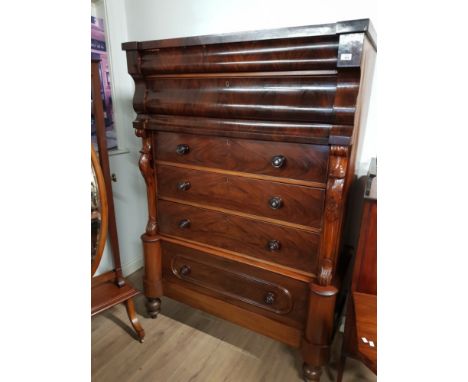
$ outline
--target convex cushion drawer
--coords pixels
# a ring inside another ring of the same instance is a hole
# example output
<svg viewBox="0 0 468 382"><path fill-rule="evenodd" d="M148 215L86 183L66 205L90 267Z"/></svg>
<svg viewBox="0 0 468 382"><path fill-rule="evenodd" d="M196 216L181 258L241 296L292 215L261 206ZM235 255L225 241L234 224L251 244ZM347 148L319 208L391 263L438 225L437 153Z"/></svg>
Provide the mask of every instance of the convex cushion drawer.
<svg viewBox="0 0 468 382"><path fill-rule="evenodd" d="M335 96L337 79L336 75L290 76L275 76L223 77L221 73L218 77L201 77L189 78L185 77L171 78L151 77L147 79L145 99L146 112L153 114L172 115L184 115L205 117L238 118L246 119L330 123L334 122L335 112L333 107ZM353 115L350 111L343 110L348 117ZM342 105L352 107L352 103Z"/></svg>
<svg viewBox="0 0 468 382"><path fill-rule="evenodd" d="M286 178L310 182L316 182L324 186L327 177L328 155L328 146L295 143L262 141L242 139L200 136L188 134L158 132L155 136L155 156L157 161L171 162L177 164L198 166L277 177Z"/></svg>
<svg viewBox="0 0 468 382"><path fill-rule="evenodd" d="M209 254L183 246L168 242L162 240L162 255L163 277L164 282L178 283L185 287L228 301L243 308L268 316L274 319L296 327L303 327L305 315L307 283L264 270Z"/></svg>
<svg viewBox="0 0 468 382"><path fill-rule="evenodd" d="M289 267L312 273L316 264L316 257L320 236L316 233L303 230L260 221L178 203L160 200L158 212L159 229L161 233L203 243Z"/></svg>
<svg viewBox="0 0 468 382"><path fill-rule="evenodd" d="M152 49L151 44L147 51L142 51L140 63L142 73L145 75L175 73L232 72L241 72L273 70L299 70L322 69L336 69L336 64L338 52L338 36L325 36L319 37L315 36L295 39L287 42L286 49L284 40L246 41L228 44L224 44L185 46L182 50L178 48Z"/></svg>
<svg viewBox="0 0 468 382"><path fill-rule="evenodd" d="M159 198L168 198L177 199L184 202L192 202L224 209L232 210L311 227L320 228L325 194L323 189L248 178L239 176L160 165L157 169L159 194Z"/></svg>

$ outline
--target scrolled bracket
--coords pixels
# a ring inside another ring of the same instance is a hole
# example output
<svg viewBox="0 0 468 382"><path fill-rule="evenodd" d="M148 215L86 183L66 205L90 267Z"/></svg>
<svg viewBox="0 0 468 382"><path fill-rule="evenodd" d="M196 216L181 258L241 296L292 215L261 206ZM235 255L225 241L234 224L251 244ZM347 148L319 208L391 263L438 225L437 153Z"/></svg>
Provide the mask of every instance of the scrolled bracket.
<svg viewBox="0 0 468 382"><path fill-rule="evenodd" d="M326 200L325 214L328 222L333 222L340 217L342 210L344 197L343 193L348 161L348 147L344 146L331 146L330 150L329 167L329 179L327 183Z"/></svg>
<svg viewBox="0 0 468 382"><path fill-rule="evenodd" d="M143 128L135 128L135 136L142 138L142 148L140 151L141 154L139 162L139 167L147 187L148 211L148 220L146 228L146 235L153 236L157 234L157 222L156 218L157 214L156 205L156 180L153 162L151 135L145 130L146 124L146 120L143 123Z"/></svg>
<svg viewBox="0 0 468 382"><path fill-rule="evenodd" d="M330 150L328 180L327 184L323 231L322 236L319 262L318 265L318 283L323 286L330 285L332 280L336 256L339 246L341 228L344 206L344 190L349 158L349 148L346 146L339 146L331 145Z"/></svg>
<svg viewBox="0 0 468 382"><path fill-rule="evenodd" d="M135 135L140 138L146 138L147 134L146 135L146 130L143 128L135 128ZM142 151L141 149L140 153Z"/></svg>

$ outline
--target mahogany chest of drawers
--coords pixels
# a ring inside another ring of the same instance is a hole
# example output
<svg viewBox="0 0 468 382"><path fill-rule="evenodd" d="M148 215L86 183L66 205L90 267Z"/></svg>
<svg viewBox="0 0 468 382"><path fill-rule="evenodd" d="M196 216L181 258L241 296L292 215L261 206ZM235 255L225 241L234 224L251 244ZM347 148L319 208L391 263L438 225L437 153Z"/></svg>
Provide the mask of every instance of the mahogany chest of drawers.
<svg viewBox="0 0 468 382"><path fill-rule="evenodd" d="M355 20L341 23L240 33L124 43L129 71L135 82L134 109L138 113L134 125L137 136L142 138L140 169L147 184L148 220L146 231L142 236L145 260L144 286L149 316L156 317L160 309L160 297L164 295L246 327L300 349L304 362L304 377L310 380L320 380L321 366L327 363L334 326L335 301L340 285L340 275L335 272L340 246L341 231L347 192L354 175L355 158L367 112L367 104L376 50L374 33L369 20Z"/></svg>

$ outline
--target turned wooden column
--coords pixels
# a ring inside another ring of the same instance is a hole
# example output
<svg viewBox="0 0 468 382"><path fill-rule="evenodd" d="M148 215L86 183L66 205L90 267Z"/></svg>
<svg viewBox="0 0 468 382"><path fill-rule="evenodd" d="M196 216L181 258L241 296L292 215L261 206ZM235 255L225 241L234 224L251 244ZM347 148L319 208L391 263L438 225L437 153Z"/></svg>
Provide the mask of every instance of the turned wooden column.
<svg viewBox="0 0 468 382"><path fill-rule="evenodd" d="M141 237L143 244L145 264L144 279L143 278L144 290L147 301L146 305L148 313L151 318L156 318L160 310L161 302L160 298L163 294L162 285L161 250L160 238L158 234L157 219L157 183L152 152L152 136L144 128L146 122L142 122L142 128L136 128L135 132L137 136L142 138L142 146L139 167L145 181L147 189L148 215L148 220L145 233Z"/></svg>
<svg viewBox="0 0 468 382"><path fill-rule="evenodd" d="M348 160L348 147L331 145L328 169L329 170L326 194L324 219L319 261L317 268L318 272L317 279L308 285L310 289L308 311L308 318L305 332L301 347L301 351L304 362L304 376L306 380L319 381L322 370L322 366L328 363L334 326L334 314L337 289L332 283L337 255L339 248L339 239L343 217L344 203L344 189Z"/></svg>

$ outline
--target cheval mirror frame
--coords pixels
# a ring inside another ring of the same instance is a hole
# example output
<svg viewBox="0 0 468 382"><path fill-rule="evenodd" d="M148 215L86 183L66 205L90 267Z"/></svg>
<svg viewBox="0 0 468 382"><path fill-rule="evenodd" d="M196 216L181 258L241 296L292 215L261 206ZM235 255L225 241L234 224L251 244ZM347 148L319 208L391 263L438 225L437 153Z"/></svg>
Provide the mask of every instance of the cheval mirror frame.
<svg viewBox="0 0 468 382"><path fill-rule="evenodd" d="M101 96L101 82L99 72L99 60L91 60L91 66L92 104L96 126L96 131L99 155L99 160L92 146L91 147L92 164L96 178L100 203L101 224L98 242L96 248L96 253L91 265L91 317L121 303L126 306L127 314L140 342L144 339L145 333L136 315L133 298L142 293L126 281L122 274L114 206L106 138L104 114ZM93 277L101 261L108 233L113 260L114 269L97 276Z"/></svg>
<svg viewBox="0 0 468 382"><path fill-rule="evenodd" d="M92 240L91 270L91 277L94 276L99 265L103 254L106 242L108 227L108 210L106 190L103 173L96 153L92 144L91 147L91 157L93 180L97 189L97 208L99 212L99 216L93 217L93 209L91 212L91 218L92 222L97 219L99 226L96 238L96 244L92 235L91 241ZM95 248L93 257L93 247Z"/></svg>

